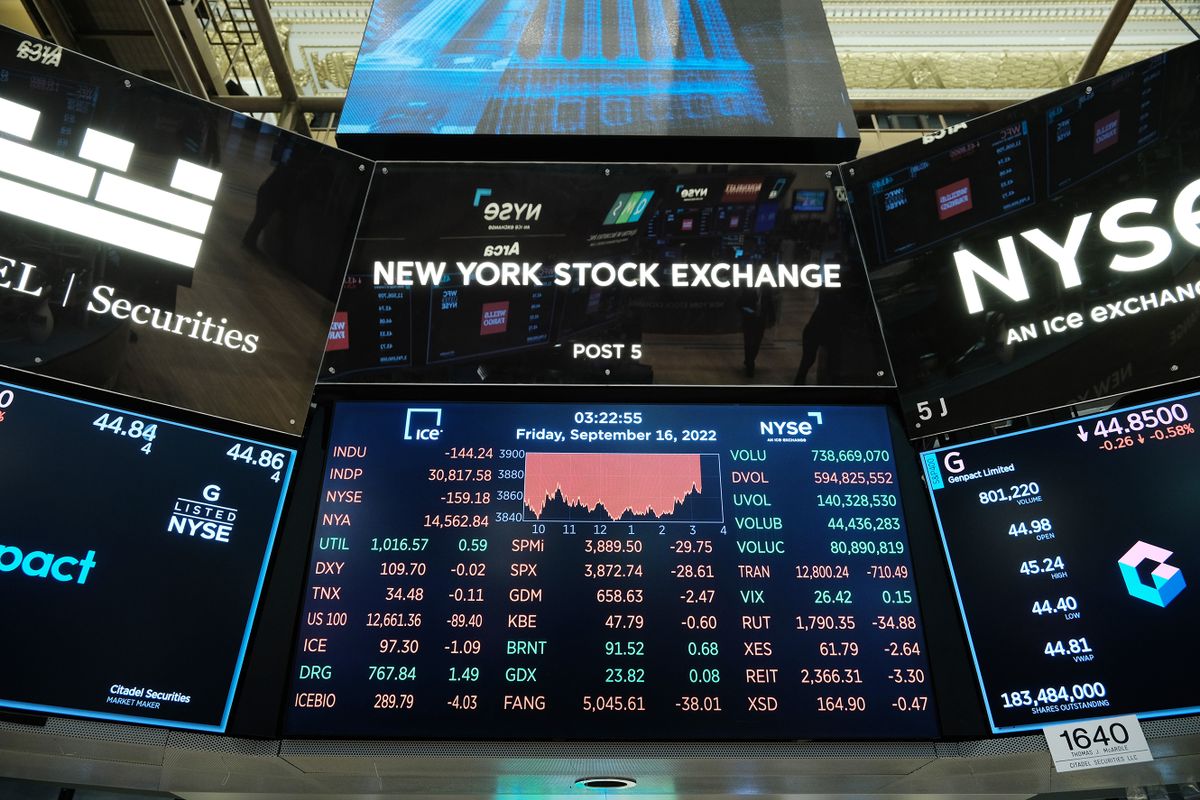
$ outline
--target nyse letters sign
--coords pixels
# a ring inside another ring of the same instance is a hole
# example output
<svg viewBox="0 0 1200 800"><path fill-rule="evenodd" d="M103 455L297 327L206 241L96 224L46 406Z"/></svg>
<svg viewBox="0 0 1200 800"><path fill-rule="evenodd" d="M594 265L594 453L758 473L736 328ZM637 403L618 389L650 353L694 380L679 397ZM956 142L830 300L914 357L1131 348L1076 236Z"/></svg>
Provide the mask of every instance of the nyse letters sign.
<svg viewBox="0 0 1200 800"><path fill-rule="evenodd" d="M1091 81L855 163L850 185L855 219L912 434L925 435L1195 376L1200 346L1200 162L1195 142L1200 113L1196 83L1200 73L1200 46L1190 45Z"/></svg>
<svg viewBox="0 0 1200 800"><path fill-rule="evenodd" d="M0 360L2 364L292 433L301 430L369 175L361 159L151 83L73 53L0 29L0 244Z"/></svg>

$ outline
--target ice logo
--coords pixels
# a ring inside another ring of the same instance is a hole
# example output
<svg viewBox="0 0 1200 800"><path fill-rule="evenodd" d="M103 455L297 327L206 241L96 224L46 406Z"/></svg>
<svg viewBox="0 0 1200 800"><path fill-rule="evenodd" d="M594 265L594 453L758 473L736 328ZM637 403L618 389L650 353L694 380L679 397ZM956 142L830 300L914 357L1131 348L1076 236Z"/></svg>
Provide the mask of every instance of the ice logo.
<svg viewBox="0 0 1200 800"><path fill-rule="evenodd" d="M1165 563L1174 553L1139 540L1119 561L1120 569L1129 594L1134 597L1164 608L1173 601L1186 587L1184 576L1178 568ZM1141 563L1148 560L1158 563L1151 575L1154 583L1152 587L1142 583L1137 571Z"/></svg>

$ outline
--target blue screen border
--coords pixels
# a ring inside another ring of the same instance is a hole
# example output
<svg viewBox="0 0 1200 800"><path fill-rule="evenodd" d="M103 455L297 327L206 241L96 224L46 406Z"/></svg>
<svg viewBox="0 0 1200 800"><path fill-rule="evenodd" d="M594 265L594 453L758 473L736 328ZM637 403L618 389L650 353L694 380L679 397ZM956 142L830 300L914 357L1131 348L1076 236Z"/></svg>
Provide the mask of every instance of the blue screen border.
<svg viewBox="0 0 1200 800"><path fill-rule="evenodd" d="M0 381L0 386L106 411L130 414L165 425L198 432L243 443L248 443L289 453L287 469L280 486L279 498L267 543L263 554L262 563L220 722L216 724L192 723L152 717L89 711L73 708L11 701L0 697L0 707L26 711L68 715L83 718L216 733L224 733L227 727L251 634L287 496L297 455L296 449L246 438L119 408L7 382Z"/></svg>
<svg viewBox="0 0 1200 800"><path fill-rule="evenodd" d="M989 724L993 733L1012 733L1042 730L1046 725L1036 724L997 726L993 717L986 684L983 679L962 597L936 499L934 483L941 485L942 481L937 459L926 459L929 455L966 448L1007 438L1029 434L1044 430L1074 425L1118 413L1124 413L1172 402L1200 397L1199 391L1125 407L1115 408L1059 422L973 440L968 442L921 451L919 455L922 469L950 574L973 663ZM1200 713L1200 706L1136 712L1135 716L1141 720ZM1112 717L1111 712L1093 716L1047 721L1046 726Z"/></svg>

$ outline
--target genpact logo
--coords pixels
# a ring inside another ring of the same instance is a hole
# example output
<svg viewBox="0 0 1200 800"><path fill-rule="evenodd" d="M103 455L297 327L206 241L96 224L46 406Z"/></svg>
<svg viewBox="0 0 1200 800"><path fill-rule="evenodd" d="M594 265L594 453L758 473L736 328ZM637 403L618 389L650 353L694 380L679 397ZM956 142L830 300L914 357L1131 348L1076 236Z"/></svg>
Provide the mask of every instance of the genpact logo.
<svg viewBox="0 0 1200 800"><path fill-rule="evenodd" d="M92 128L85 129L76 161L36 149L30 145L41 115L38 109L0 98L0 162L0 212L194 269L209 221L222 173L179 159L175 164L168 191L124 177L133 155L134 143Z"/></svg>
<svg viewBox="0 0 1200 800"><path fill-rule="evenodd" d="M1182 573L1178 568L1165 563L1174 553L1139 540L1118 562L1127 590L1131 596L1160 607L1166 607L1187 587ZM1138 568L1146 561L1156 562L1156 566L1151 574L1154 586L1145 585L1138 574Z"/></svg>
<svg viewBox="0 0 1200 800"><path fill-rule="evenodd" d="M81 558L66 556L59 557L43 551L36 550L24 553L19 547L0 545L0 573L14 572L19 568L24 575L34 578L52 578L56 581L66 583L75 582L81 585L86 583L90 571L96 566L94 550L89 550L85 556ZM70 569L78 566L78 575L71 574Z"/></svg>

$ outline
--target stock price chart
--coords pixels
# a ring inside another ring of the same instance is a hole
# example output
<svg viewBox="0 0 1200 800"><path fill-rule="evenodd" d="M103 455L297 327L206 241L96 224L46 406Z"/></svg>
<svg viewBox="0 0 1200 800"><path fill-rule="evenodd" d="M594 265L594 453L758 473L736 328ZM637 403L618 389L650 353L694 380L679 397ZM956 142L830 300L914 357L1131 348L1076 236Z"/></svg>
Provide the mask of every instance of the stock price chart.
<svg viewBox="0 0 1200 800"><path fill-rule="evenodd" d="M876 407L599 406L568 404L344 404L335 409L287 706L289 735L511 739L702 739L917 738L937 735L930 680L886 415Z"/></svg>
<svg viewBox="0 0 1200 800"><path fill-rule="evenodd" d="M1187 583L1195 581L1200 552L1191 522L1200 514L1200 497L1193 489L1200 476L1200 441L1193 426L1200 411L1200 396L1190 395L924 453L922 457L993 729L998 732L1032 729L1062 721L1136 713L1144 718L1196 711L1200 701L1191 663L1178 643L1200 616L1200 597Z"/></svg>

